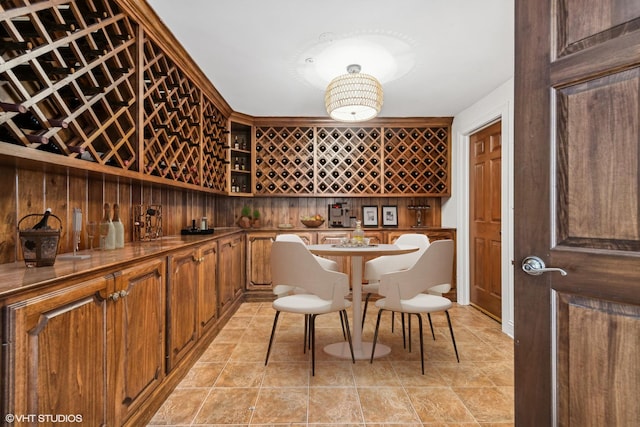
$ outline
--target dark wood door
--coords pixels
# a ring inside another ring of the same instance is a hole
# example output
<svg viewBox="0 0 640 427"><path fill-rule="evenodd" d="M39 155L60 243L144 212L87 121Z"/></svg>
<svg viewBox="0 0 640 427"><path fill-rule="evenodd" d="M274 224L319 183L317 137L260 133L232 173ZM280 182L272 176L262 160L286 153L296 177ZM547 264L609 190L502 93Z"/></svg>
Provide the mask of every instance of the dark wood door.
<svg viewBox="0 0 640 427"><path fill-rule="evenodd" d="M502 317L501 264L501 163L502 153L501 122L497 122L481 130L470 136L470 171L469 175L470 221L470 295L471 303L499 321Z"/></svg>
<svg viewBox="0 0 640 427"><path fill-rule="evenodd" d="M516 0L515 19L515 314L515 419L518 426L562 426L637 425L640 418L640 298L640 3L636 0L546 0L532 1ZM550 272L535 276L525 274L520 266L524 258L531 255L539 256L548 267L563 268L568 273Z"/></svg>

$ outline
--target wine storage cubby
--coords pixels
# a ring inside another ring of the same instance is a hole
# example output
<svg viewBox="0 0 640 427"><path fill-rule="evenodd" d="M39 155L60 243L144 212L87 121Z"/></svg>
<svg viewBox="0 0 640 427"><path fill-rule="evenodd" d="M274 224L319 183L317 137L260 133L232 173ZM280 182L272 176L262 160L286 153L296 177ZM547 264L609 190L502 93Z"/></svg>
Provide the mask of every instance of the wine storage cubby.
<svg viewBox="0 0 640 427"><path fill-rule="evenodd" d="M135 64L136 50L135 40L136 26L113 2L93 0L63 2L41 2L29 4L18 1L2 3L4 19L0 23L0 46L2 58L0 65L0 112L0 142L7 143L125 169L135 169L137 151L135 102L136 96Z"/></svg>
<svg viewBox="0 0 640 427"><path fill-rule="evenodd" d="M247 194L252 192L252 174L253 164L251 150L251 126L231 121L230 154L230 174L231 178L230 189L231 193L240 193Z"/></svg>
<svg viewBox="0 0 640 427"><path fill-rule="evenodd" d="M448 124L441 126L417 127L348 127L256 126L255 195L379 195L444 196L450 194L449 176L450 158L449 141L450 129Z"/></svg>
<svg viewBox="0 0 640 427"><path fill-rule="evenodd" d="M256 194L313 194L315 189L314 182L314 129L307 127L262 127L256 130L255 189Z"/></svg>

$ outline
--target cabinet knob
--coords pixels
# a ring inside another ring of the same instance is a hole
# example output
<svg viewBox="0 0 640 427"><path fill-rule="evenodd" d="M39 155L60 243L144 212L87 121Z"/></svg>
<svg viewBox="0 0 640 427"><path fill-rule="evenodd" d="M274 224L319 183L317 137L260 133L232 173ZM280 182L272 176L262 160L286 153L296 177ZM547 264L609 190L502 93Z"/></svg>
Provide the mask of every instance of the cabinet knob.
<svg viewBox="0 0 640 427"><path fill-rule="evenodd" d="M110 295L110 299L115 302L116 301L120 298L120 293L118 292L116 292Z"/></svg>

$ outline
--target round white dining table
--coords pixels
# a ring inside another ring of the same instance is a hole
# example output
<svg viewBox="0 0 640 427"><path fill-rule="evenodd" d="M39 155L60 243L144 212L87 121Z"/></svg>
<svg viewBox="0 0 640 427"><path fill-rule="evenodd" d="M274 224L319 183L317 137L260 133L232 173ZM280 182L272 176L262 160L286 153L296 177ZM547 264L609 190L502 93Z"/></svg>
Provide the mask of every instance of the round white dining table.
<svg viewBox="0 0 640 427"><path fill-rule="evenodd" d="M362 342L362 314L361 310L362 302L362 277L363 257L374 257L386 255L399 255L417 251L418 247L390 244L382 244L358 247L347 247L336 244L318 244L307 246L310 252L316 255L325 256L346 256L351 258L352 307L353 314L352 339L355 359L367 359L371 358L372 342ZM336 357L350 359L351 355L347 341L327 345L323 348L325 352ZM390 353L390 347L377 343L374 358L382 357Z"/></svg>

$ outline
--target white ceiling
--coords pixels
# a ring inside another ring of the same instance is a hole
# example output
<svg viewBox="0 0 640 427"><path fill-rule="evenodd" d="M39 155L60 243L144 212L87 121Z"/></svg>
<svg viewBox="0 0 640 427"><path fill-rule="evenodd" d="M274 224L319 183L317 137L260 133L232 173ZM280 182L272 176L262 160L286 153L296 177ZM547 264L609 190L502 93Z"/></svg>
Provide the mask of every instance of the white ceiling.
<svg viewBox="0 0 640 427"><path fill-rule="evenodd" d="M324 89L332 77L346 72L346 66L353 62L362 64L362 72L376 76L384 87L384 104L379 117L423 117L454 116L486 95L513 76L514 48L514 0L220 0L147 0L152 7L235 111L255 116L288 116L325 117ZM388 70L378 69L380 65L391 66ZM346 57L337 49L347 49Z"/></svg>

